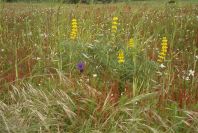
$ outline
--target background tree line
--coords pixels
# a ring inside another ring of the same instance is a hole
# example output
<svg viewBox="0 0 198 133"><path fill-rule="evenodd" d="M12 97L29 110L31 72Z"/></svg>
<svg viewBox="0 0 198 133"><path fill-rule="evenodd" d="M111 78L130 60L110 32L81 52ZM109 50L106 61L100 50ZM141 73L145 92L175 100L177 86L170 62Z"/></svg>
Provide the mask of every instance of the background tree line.
<svg viewBox="0 0 198 133"><path fill-rule="evenodd" d="M3 0L6 2L57 2L70 3L74 3L72 4L79 3L87 3L85 4L94 3L110 3L119 2L123 2L138 1L149 1L147 0Z"/></svg>

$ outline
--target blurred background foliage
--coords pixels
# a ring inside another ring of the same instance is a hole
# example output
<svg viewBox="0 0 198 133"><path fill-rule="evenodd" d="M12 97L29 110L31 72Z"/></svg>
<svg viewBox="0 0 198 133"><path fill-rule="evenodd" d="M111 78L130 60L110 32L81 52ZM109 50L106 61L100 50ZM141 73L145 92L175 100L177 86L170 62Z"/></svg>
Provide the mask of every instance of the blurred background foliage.
<svg viewBox="0 0 198 133"><path fill-rule="evenodd" d="M152 1L163 2L173 4L177 2L183 1L190 2L197 2L197 0L4 0L0 0L0 2L51 2L58 3L56 2L61 3L75 4L79 3L90 4L99 4L97 3L101 4L104 3L102 4L109 3L124 2L126 2L145 1L145 2L148 1L147 2L151 1L152 3Z"/></svg>
<svg viewBox="0 0 198 133"><path fill-rule="evenodd" d="M80 3L84 3L88 4L95 3L111 3L120 2L124 2L139 1L154 1L152 0L2 0L0 1L11 2L55 2L70 3L74 3L72 4ZM167 2L171 0L161 0L162 1L162 2L167 1ZM160 0L156 0L156 1L160 1Z"/></svg>

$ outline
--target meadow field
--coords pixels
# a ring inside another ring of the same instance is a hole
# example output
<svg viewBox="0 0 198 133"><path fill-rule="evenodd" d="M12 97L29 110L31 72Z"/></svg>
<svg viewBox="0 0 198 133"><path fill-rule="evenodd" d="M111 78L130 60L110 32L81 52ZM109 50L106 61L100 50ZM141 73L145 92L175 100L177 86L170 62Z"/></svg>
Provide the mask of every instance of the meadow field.
<svg viewBox="0 0 198 133"><path fill-rule="evenodd" d="M187 1L174 4L169 4L165 2L140 2L109 4L84 5L82 4L36 3L0 3L0 133L198 133L198 75L197 71L198 51L198 1L191 2Z"/></svg>

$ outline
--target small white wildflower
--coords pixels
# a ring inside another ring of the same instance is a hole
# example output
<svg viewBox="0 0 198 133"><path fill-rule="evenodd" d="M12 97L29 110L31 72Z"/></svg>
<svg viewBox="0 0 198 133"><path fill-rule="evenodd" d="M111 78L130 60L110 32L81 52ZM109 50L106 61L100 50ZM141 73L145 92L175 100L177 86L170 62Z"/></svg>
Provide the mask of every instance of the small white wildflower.
<svg viewBox="0 0 198 133"><path fill-rule="evenodd" d="M188 81L189 80L191 79L187 76L187 77L184 79Z"/></svg>
<svg viewBox="0 0 198 133"><path fill-rule="evenodd" d="M187 75L191 76L194 76L195 71L191 70L189 70L189 74Z"/></svg>
<svg viewBox="0 0 198 133"><path fill-rule="evenodd" d="M196 54L195 59L198 60L198 55L197 56Z"/></svg>
<svg viewBox="0 0 198 133"><path fill-rule="evenodd" d="M6 49L1 49L2 52L6 51L4 50Z"/></svg>
<svg viewBox="0 0 198 133"><path fill-rule="evenodd" d="M41 58L40 57L36 57L36 60L40 60Z"/></svg>
<svg viewBox="0 0 198 133"><path fill-rule="evenodd" d="M96 76L97 78L97 74L93 74L94 79Z"/></svg>
<svg viewBox="0 0 198 133"><path fill-rule="evenodd" d="M38 57L33 57L32 59L36 60L40 60L42 58Z"/></svg>
<svg viewBox="0 0 198 133"><path fill-rule="evenodd" d="M42 37L47 38L48 35L45 33L39 35Z"/></svg>
<svg viewBox="0 0 198 133"><path fill-rule="evenodd" d="M163 64L160 64L160 68L165 68L167 67Z"/></svg>
<svg viewBox="0 0 198 133"><path fill-rule="evenodd" d="M187 81L191 79L187 76L185 77L186 76L182 76L182 79L187 80Z"/></svg>

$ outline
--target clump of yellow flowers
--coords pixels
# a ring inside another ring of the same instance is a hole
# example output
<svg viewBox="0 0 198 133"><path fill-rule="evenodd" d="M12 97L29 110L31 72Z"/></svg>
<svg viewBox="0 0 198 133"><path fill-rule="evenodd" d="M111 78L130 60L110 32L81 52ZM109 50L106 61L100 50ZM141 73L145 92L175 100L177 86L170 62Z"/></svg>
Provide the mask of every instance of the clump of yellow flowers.
<svg viewBox="0 0 198 133"><path fill-rule="evenodd" d="M112 30L111 28L112 35L115 35L116 31L117 32L118 18L119 17L113 17L112 26Z"/></svg>
<svg viewBox="0 0 198 133"><path fill-rule="evenodd" d="M77 20L76 19L72 19L71 28L70 38L73 40L75 40L77 37Z"/></svg>
<svg viewBox="0 0 198 133"><path fill-rule="evenodd" d="M120 64L125 62L124 55L124 53L122 49L121 48L118 52L118 58L117 56L118 60L118 64L119 62Z"/></svg>
<svg viewBox="0 0 198 133"><path fill-rule="evenodd" d="M134 46L134 39L132 37L130 40L129 38L128 48L133 48Z"/></svg>
<svg viewBox="0 0 198 133"><path fill-rule="evenodd" d="M161 50L158 56L158 60L157 61L161 63L164 61L166 56L168 47L167 44L168 41L166 37L163 37L162 42L161 46L162 44Z"/></svg>

